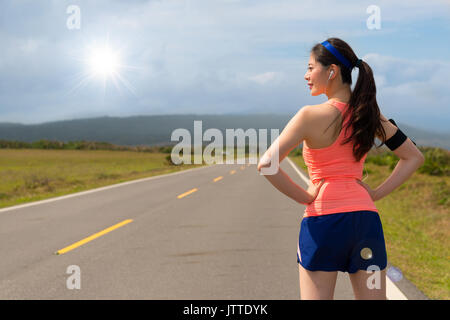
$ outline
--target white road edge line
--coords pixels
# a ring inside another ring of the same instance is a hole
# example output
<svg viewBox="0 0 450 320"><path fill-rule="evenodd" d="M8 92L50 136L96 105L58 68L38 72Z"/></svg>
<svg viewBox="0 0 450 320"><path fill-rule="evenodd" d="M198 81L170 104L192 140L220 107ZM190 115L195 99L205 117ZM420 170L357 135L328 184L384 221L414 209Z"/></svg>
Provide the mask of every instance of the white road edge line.
<svg viewBox="0 0 450 320"><path fill-rule="evenodd" d="M13 206L1 209L0 208L0 213L37 205L48 203L69 198L74 197L80 196L92 193L106 190L130 184L137 183L150 180L162 178L170 176L184 173L195 170L203 169L213 166L211 165L206 165L201 167L183 170L166 174L163 174L155 176L124 182L107 186L79 192L71 194L53 198L37 201L20 205Z"/></svg>
<svg viewBox="0 0 450 320"><path fill-rule="evenodd" d="M388 300L408 300L407 298L393 282L386 275L386 295ZM302 179L307 185L309 184L309 180L304 173L302 173L292 161L292 160L287 157L286 158L295 171L297 172Z"/></svg>

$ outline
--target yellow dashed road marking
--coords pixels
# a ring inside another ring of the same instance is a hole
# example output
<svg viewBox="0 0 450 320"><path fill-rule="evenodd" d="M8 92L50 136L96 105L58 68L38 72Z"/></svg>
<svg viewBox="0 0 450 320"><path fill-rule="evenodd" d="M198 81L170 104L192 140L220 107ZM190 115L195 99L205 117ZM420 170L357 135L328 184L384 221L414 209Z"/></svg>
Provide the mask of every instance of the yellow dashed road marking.
<svg viewBox="0 0 450 320"><path fill-rule="evenodd" d="M199 189L196 188L192 189L182 194L177 196L178 199L180 199L194 192L199 191L197 190Z"/></svg>
<svg viewBox="0 0 450 320"><path fill-rule="evenodd" d="M133 221L132 219L128 219L121 222L115 225L103 230L75 243L62 249L55 252L55 254L60 255L72 250L76 248L101 236L125 225L132 222Z"/></svg>

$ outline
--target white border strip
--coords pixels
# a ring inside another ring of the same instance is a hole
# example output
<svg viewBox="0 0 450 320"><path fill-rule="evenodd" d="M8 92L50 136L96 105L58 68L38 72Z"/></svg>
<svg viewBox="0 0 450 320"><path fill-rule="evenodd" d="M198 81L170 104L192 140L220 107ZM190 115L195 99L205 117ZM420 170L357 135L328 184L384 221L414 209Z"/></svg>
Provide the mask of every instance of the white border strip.
<svg viewBox="0 0 450 320"><path fill-rule="evenodd" d="M0 213L37 205L43 204L65 199L84 195L92 193L106 190L127 185L142 182L170 176L185 173L190 171L202 169L209 167L213 165L206 165L201 167L197 168L188 169L170 173L157 175L155 176L124 182L107 186L79 192L53 198L37 201L19 205L4 208L0 209Z"/></svg>
<svg viewBox="0 0 450 320"><path fill-rule="evenodd" d="M387 299L390 300L409 300L392 281L386 275L386 291Z"/></svg>
<svg viewBox="0 0 450 320"><path fill-rule="evenodd" d="M407 298L393 282L386 275L386 298L389 300L408 300ZM302 173L292 161L289 157L286 157L286 158L290 164L299 175L302 179L308 186L309 183L309 179L304 175L306 174Z"/></svg>

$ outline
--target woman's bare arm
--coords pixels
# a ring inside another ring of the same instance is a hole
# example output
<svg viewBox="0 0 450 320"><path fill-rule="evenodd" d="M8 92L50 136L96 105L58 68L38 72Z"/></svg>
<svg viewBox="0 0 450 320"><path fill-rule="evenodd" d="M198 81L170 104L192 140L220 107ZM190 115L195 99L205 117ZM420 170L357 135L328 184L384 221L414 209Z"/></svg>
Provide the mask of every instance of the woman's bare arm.
<svg viewBox="0 0 450 320"><path fill-rule="evenodd" d="M381 184L373 190L362 182L360 182L368 191L371 195L373 200L378 200L386 196L406 181L424 162L424 157L420 150L416 147L412 141L408 138L397 148L392 152L400 158L400 159L390 176ZM391 123L381 114L382 123L386 134L386 139L390 139L396 132L398 128Z"/></svg>
<svg viewBox="0 0 450 320"><path fill-rule="evenodd" d="M266 174L264 175L269 181L273 185L280 191L297 202L303 204L308 204L314 200L323 182L316 186L310 185L307 191L295 183L279 166L283 159L298 145L304 140L307 135L309 128L309 117L310 117L307 106L298 111L296 115L290 120L280 135L269 148L258 163L257 170L259 171L263 170L262 174L264 174L264 168L268 168L275 164L276 168L276 174ZM278 153L278 157L273 158L276 152ZM272 161L276 161L278 163L272 163Z"/></svg>

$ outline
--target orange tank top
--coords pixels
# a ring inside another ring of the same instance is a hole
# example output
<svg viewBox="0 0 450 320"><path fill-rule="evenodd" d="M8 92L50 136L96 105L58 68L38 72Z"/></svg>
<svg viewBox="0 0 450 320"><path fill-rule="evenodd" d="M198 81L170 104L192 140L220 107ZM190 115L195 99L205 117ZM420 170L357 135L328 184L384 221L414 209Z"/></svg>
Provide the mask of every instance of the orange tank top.
<svg viewBox="0 0 450 320"><path fill-rule="evenodd" d="M363 210L378 211L373 201L368 193L363 186L360 185L355 181L362 178L363 165L367 154L363 156L359 162L355 160L352 149L353 145L351 141L343 145L340 143L352 134L351 128L345 131L344 127L349 118L343 119L343 128L334 143L327 147L318 149L312 149L308 147L306 141L303 142L303 150L302 152L305 164L308 168L309 177L315 184L324 178L325 180L315 200L306 207L304 217ZM326 101L335 107L341 112L343 117L348 104L333 100Z"/></svg>

